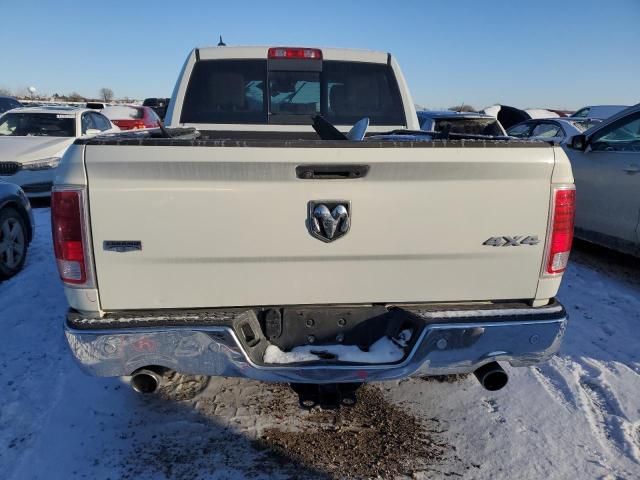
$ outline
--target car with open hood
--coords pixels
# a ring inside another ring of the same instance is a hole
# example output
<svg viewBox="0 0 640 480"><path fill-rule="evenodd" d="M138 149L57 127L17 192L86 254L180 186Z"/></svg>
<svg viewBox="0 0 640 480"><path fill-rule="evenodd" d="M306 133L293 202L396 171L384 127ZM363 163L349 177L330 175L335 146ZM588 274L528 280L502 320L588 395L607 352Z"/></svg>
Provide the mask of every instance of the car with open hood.
<svg viewBox="0 0 640 480"><path fill-rule="evenodd" d="M494 117L489 115L473 112L441 111L433 111L426 110L422 111L417 111L417 114L421 129L425 131L440 132L444 131L453 133L470 134L490 136L506 136L506 132L498 120Z"/></svg>

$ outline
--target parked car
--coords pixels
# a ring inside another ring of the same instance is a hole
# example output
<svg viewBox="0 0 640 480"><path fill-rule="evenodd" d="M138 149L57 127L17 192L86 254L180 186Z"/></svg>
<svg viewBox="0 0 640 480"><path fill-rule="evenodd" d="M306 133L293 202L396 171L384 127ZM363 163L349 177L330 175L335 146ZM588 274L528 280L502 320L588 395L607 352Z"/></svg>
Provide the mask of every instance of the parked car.
<svg viewBox="0 0 640 480"><path fill-rule="evenodd" d="M0 179L20 185L29 197L48 197L61 157L76 138L94 136L98 134L120 131L107 118L94 110L59 107L24 107L7 112L0 117Z"/></svg>
<svg viewBox="0 0 640 480"><path fill-rule="evenodd" d="M363 382L397 379L413 375L474 372L482 385L494 391L505 385L508 376L495 361L523 367L549 359L560 346L566 323L565 309L554 299L567 263L572 238L574 189L569 161L560 146L518 141L449 142L420 131L412 97L395 58L388 53L357 50L273 47L213 47L192 50L185 63L167 117L167 128L117 134L109 138L80 140L70 148L52 195L52 217L57 264L71 308L64 320L69 347L83 369L98 376L130 375L133 388L147 393L157 389L162 368L214 376L236 376L293 383L305 407L342 398ZM166 135L199 141L161 141Z"/></svg>
<svg viewBox="0 0 640 480"><path fill-rule="evenodd" d="M29 245L34 235L35 226L29 200L20 187L0 180L0 281L12 277L21 270L25 262Z"/></svg>
<svg viewBox="0 0 640 480"><path fill-rule="evenodd" d="M630 106L620 105L597 105L595 106L589 106L581 108L570 116L572 118L594 118L603 120L608 118L628 108Z"/></svg>
<svg viewBox="0 0 640 480"><path fill-rule="evenodd" d="M98 110L103 110L107 105L106 103L100 102L87 102L85 106L89 109Z"/></svg>
<svg viewBox="0 0 640 480"><path fill-rule="evenodd" d="M598 119L557 118L543 119L527 120L512 127L507 130L507 135L517 138L539 139L564 144L573 136L582 133L602 121Z"/></svg>
<svg viewBox="0 0 640 480"><path fill-rule="evenodd" d="M22 107L22 104L16 99L12 97L0 96L0 115L4 113L9 110Z"/></svg>
<svg viewBox="0 0 640 480"><path fill-rule="evenodd" d="M548 109L520 109L506 105L496 104L485 108L479 113L482 113L497 118L501 125L507 130L513 126L526 120L545 118L554 118L566 116L562 112Z"/></svg>
<svg viewBox="0 0 640 480"><path fill-rule="evenodd" d="M106 106L101 112L122 130L128 130L152 128L157 128L161 120L152 108L143 106L125 105Z"/></svg>
<svg viewBox="0 0 640 480"><path fill-rule="evenodd" d="M142 106L147 106L152 108L156 113L160 119L164 120L169 103L170 99L168 98L146 98L143 102Z"/></svg>
<svg viewBox="0 0 640 480"><path fill-rule="evenodd" d="M506 136L506 132L496 118L488 115L470 112L440 111L417 111L417 116L422 130L438 132L447 131L454 133L495 136Z"/></svg>
<svg viewBox="0 0 640 480"><path fill-rule="evenodd" d="M640 256L640 103L623 111L583 133L572 138L566 149L572 165L578 190L576 220L576 235L580 238L624 252Z"/></svg>

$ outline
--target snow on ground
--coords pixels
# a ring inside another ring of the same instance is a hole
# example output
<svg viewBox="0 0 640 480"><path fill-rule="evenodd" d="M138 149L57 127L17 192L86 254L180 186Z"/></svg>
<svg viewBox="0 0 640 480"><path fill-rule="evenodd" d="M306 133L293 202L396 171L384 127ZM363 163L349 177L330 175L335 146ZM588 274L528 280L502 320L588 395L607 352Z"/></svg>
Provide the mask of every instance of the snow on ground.
<svg viewBox="0 0 640 480"><path fill-rule="evenodd" d="M341 478L357 472L372 472L365 466L376 462L383 478L397 471L419 478L455 478L640 479L640 261L582 246L575 254L559 295L570 314L570 323L561 355L537 368L511 369L509 386L495 393L484 391L471 376L445 381L414 379L379 384L369 390L352 413L310 413L297 409L295 398L285 387L235 379L190 378L165 391L163 398L137 396L122 380L85 377L73 362L62 335L62 321L67 307L51 253L48 209L36 210L37 231L24 272L0 285L0 325L3 329L0 356L0 477L8 479L286 478ZM387 468L406 448L384 425L384 417L411 427L414 416L428 438L443 449L443 454L425 458L429 449L416 450L424 457L408 470ZM346 464L336 449L336 440L350 443ZM388 444L400 452L386 452ZM332 446L331 455L321 456Z"/></svg>
<svg viewBox="0 0 640 480"><path fill-rule="evenodd" d="M405 354L402 347L406 345L405 337L410 340L411 330L405 330L399 334L405 344L401 346L396 342L400 341L384 336L370 346L366 353L356 345L341 345L343 344L317 346L309 345L295 347L288 352L283 351L275 345L269 345L266 349L263 360L266 364L285 364L299 362L320 360L323 354L327 358L334 358L346 362L373 363L391 363L400 361Z"/></svg>

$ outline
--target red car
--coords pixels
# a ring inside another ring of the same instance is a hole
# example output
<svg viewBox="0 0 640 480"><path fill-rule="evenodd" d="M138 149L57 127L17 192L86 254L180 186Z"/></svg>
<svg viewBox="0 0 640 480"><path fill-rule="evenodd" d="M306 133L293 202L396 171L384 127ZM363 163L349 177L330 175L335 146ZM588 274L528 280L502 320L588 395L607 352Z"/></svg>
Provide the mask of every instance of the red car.
<svg viewBox="0 0 640 480"><path fill-rule="evenodd" d="M126 130L152 128L158 127L160 119L153 109L145 106L123 105L106 106L101 112L105 116L110 119L112 123L116 125L122 130Z"/></svg>

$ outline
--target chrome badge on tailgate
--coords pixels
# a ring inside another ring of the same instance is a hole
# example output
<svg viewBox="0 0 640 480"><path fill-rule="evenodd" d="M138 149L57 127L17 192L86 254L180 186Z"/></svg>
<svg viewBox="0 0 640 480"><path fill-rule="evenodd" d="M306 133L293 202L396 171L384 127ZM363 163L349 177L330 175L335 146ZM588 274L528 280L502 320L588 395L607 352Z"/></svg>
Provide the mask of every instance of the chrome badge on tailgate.
<svg viewBox="0 0 640 480"><path fill-rule="evenodd" d="M310 201L308 204L308 227L311 235L325 242L332 242L345 235L350 230L351 216L351 206L349 201Z"/></svg>
<svg viewBox="0 0 640 480"><path fill-rule="evenodd" d="M128 240L124 241L120 240L107 240L103 242L103 249L106 251L112 251L121 253L125 252L138 251L142 250L142 245L141 241L135 240Z"/></svg>

